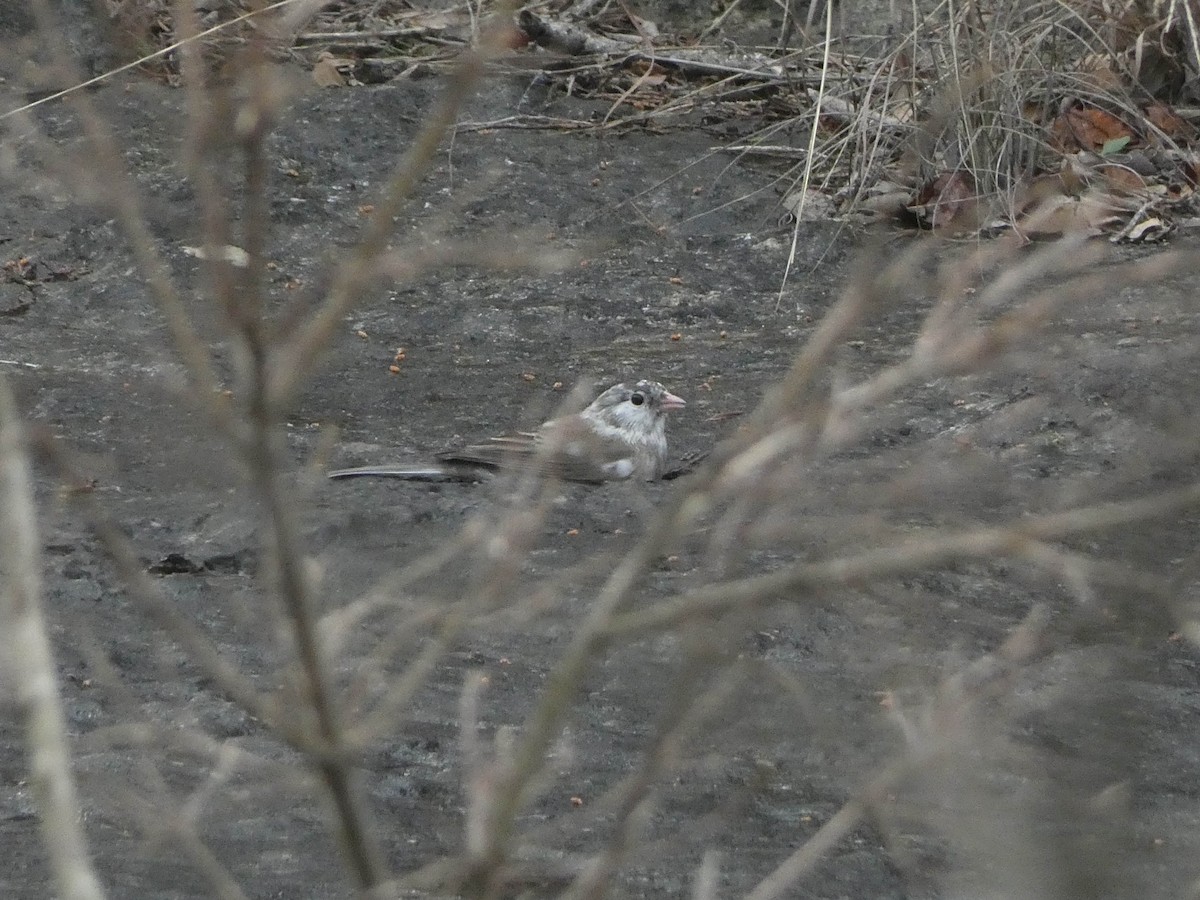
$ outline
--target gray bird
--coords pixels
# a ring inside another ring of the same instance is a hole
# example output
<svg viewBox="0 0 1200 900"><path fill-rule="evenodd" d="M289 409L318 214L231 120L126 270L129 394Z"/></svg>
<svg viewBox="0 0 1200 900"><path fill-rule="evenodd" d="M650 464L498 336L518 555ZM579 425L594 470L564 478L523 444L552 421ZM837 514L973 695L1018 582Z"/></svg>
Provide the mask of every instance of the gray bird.
<svg viewBox="0 0 1200 900"><path fill-rule="evenodd" d="M549 420L533 432L520 432L439 454L435 466L392 465L360 467L329 472L329 478L365 476L397 477L412 480L474 480L480 472L533 467L545 475L571 481L590 483L632 479L655 480L664 476L667 452L666 415L670 410L683 408L687 403L656 382L642 380L632 385L618 384L606 390L581 412Z"/></svg>

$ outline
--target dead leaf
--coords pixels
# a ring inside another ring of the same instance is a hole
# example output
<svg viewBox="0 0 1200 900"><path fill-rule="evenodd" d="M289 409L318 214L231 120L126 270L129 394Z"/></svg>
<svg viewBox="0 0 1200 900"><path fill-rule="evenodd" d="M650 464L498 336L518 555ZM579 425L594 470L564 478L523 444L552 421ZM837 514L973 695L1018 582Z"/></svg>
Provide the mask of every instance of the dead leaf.
<svg viewBox="0 0 1200 900"><path fill-rule="evenodd" d="M1017 223L1017 229L1030 236L1053 237L1070 234L1100 235L1105 229L1121 224L1128 214L1112 196L1103 191L1091 191L1080 197L1065 196L1051 197L1033 209Z"/></svg>
<svg viewBox="0 0 1200 900"><path fill-rule="evenodd" d="M28 257L21 257L5 262L3 266L6 281L27 284L35 283L38 279L36 262Z"/></svg>
<svg viewBox="0 0 1200 900"><path fill-rule="evenodd" d="M1123 165L1115 164L1107 164L1099 166L1096 171L1103 179L1109 190L1115 194L1127 194L1141 192L1147 187L1146 181L1133 169Z"/></svg>
<svg viewBox="0 0 1200 900"><path fill-rule="evenodd" d="M1200 159L1193 156L1186 155L1178 160L1178 174L1193 188L1200 185Z"/></svg>
<svg viewBox="0 0 1200 900"><path fill-rule="evenodd" d="M659 30L655 22L627 12L628 17L632 25L641 37L645 39L652 39L659 36Z"/></svg>
<svg viewBox="0 0 1200 900"><path fill-rule="evenodd" d="M1060 174L1052 173L1047 173L1023 181L1019 184L1015 193L1013 204L1013 211L1014 217L1019 218L1026 213L1051 199L1065 195L1069 193Z"/></svg>
<svg viewBox="0 0 1200 900"><path fill-rule="evenodd" d="M1084 56L1077 65L1078 74L1093 87L1101 91L1119 91L1123 84L1123 80L1114 69L1110 54L1098 54L1094 53Z"/></svg>
<svg viewBox="0 0 1200 900"><path fill-rule="evenodd" d="M1063 110L1051 126L1050 139L1052 146L1063 152L1072 153L1081 150L1102 152L1105 146L1122 138L1128 139L1122 147L1137 139L1132 128L1116 116L1104 110L1078 102Z"/></svg>
<svg viewBox="0 0 1200 900"><path fill-rule="evenodd" d="M212 253L204 247L181 245L181 249L184 254L202 260L221 261L240 268L245 268L249 265L250 259L249 254L242 248L232 245L226 245L215 247Z"/></svg>
<svg viewBox="0 0 1200 900"><path fill-rule="evenodd" d="M889 116L898 122L908 123L915 120L920 101L915 82L901 81L889 87L886 104L886 111Z"/></svg>
<svg viewBox="0 0 1200 900"><path fill-rule="evenodd" d="M791 215L793 221L829 221L835 217L836 209L833 199L827 195L811 189L806 192L797 190L786 196L782 204Z"/></svg>
<svg viewBox="0 0 1200 900"><path fill-rule="evenodd" d="M1139 222L1124 233L1123 238L1129 242L1135 242L1146 243L1161 240L1172 230L1171 226L1161 218L1154 216Z"/></svg>
<svg viewBox="0 0 1200 900"><path fill-rule="evenodd" d="M324 51L319 56L312 70L312 78L319 87L344 87L348 82L339 70L339 63L344 64L348 62L334 57L328 51Z"/></svg>
<svg viewBox="0 0 1200 900"><path fill-rule="evenodd" d="M1166 137L1172 140L1189 140L1193 135L1193 130L1170 106L1162 102L1156 101L1144 107L1143 111L1147 121Z"/></svg>
<svg viewBox="0 0 1200 900"><path fill-rule="evenodd" d="M979 198L973 176L968 172L960 170L952 173L942 173L926 184L918 194L914 211L924 216L930 227L936 230L948 230L959 232L976 230L982 220Z"/></svg>

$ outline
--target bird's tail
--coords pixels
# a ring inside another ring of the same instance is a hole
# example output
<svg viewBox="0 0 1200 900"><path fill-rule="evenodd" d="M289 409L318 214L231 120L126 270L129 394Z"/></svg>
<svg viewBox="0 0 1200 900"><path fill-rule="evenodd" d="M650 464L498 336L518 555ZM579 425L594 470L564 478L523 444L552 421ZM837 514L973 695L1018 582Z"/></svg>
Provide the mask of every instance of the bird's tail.
<svg viewBox="0 0 1200 900"><path fill-rule="evenodd" d="M466 472L443 466L431 465L400 465L383 465L359 467L335 470L328 473L328 477L332 479L359 477L380 477L397 478L407 480L433 482L475 480Z"/></svg>

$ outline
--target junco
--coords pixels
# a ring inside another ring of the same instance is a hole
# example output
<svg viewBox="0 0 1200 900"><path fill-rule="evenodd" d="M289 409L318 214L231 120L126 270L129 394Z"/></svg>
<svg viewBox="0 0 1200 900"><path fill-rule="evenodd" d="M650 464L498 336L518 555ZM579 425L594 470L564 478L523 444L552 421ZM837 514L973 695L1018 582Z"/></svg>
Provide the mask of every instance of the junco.
<svg viewBox="0 0 1200 900"><path fill-rule="evenodd" d="M664 475L667 451L666 412L686 406L685 401L654 381L642 380L633 385L618 384L606 390L581 412L547 421L535 431L490 438L486 442L439 454L437 466L390 465L361 467L330 472L328 477L379 476L424 480L473 479L482 470L512 469L533 466L545 474L571 481L590 483L630 479L655 480Z"/></svg>

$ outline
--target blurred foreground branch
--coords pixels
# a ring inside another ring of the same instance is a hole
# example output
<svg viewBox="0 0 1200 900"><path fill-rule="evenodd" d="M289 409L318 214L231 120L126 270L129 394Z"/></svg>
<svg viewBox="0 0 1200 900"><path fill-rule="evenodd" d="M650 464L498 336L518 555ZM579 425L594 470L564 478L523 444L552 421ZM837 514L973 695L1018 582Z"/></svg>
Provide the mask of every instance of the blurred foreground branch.
<svg viewBox="0 0 1200 900"><path fill-rule="evenodd" d="M24 721L26 749L42 833L60 895L67 900L99 900L105 895L90 861L82 827L56 670L41 604L41 559L31 476L24 431L8 381L0 375L0 662L7 673L7 680L13 684Z"/></svg>

